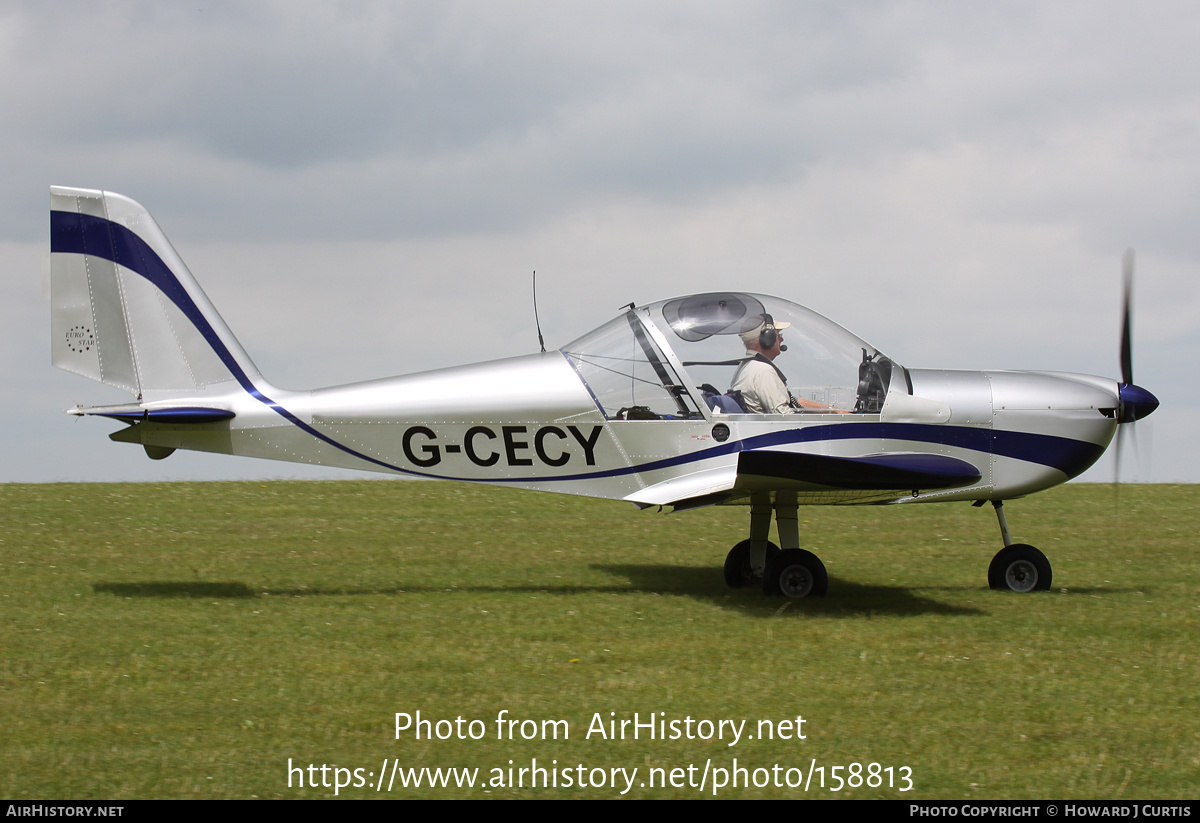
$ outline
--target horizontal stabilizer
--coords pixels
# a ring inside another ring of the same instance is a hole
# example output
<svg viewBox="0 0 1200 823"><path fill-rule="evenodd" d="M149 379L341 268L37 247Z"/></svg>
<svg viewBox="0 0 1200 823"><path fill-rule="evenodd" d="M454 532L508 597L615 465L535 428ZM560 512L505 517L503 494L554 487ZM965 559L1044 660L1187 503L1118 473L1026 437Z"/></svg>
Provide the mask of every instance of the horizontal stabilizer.
<svg viewBox="0 0 1200 823"><path fill-rule="evenodd" d="M68 413L81 416L102 416L130 423L138 423L147 421L172 424L193 424L217 422L234 418L235 412L225 409L192 406L160 407L148 408L138 404L124 404L120 405L70 409Z"/></svg>
<svg viewBox="0 0 1200 823"><path fill-rule="evenodd" d="M845 457L773 451L749 451L739 454L738 467L739 483L748 477L789 481L841 489L872 490L912 489L929 490L964 487L979 482L982 476L978 468L966 461L938 454L912 453L898 453Z"/></svg>

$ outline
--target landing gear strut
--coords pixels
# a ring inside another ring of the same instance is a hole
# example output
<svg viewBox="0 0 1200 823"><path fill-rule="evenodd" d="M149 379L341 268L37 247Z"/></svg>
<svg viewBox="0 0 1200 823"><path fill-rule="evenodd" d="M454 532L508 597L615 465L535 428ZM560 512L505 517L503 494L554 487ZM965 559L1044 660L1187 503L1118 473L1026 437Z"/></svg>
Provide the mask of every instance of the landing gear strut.
<svg viewBox="0 0 1200 823"><path fill-rule="evenodd" d="M1002 501L992 501L997 515L1005 547L997 553L989 565L988 580L991 589L1023 592L1048 590L1052 582L1052 568L1046 556L1038 549L1030 545L1013 543L1008 528Z"/></svg>
<svg viewBox="0 0 1200 823"><path fill-rule="evenodd" d="M820 559L810 552L799 548L798 507L795 493L778 492L773 505L769 493L752 496L750 539L733 546L726 559L724 569L725 580L730 587L750 586L760 584L765 595L782 595L794 599L825 596L828 586L828 576ZM772 508L775 514L781 548L768 541Z"/></svg>

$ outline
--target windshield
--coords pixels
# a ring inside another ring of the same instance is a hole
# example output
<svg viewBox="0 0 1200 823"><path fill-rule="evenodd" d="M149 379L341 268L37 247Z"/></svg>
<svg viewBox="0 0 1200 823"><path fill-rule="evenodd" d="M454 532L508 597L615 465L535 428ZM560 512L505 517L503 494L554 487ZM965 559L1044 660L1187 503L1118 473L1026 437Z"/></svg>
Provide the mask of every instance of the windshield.
<svg viewBox="0 0 1200 823"><path fill-rule="evenodd" d="M703 416L679 375L655 340L656 331L639 317L645 310L630 311L566 346L561 350L575 368L602 412L608 419L683 419Z"/></svg>

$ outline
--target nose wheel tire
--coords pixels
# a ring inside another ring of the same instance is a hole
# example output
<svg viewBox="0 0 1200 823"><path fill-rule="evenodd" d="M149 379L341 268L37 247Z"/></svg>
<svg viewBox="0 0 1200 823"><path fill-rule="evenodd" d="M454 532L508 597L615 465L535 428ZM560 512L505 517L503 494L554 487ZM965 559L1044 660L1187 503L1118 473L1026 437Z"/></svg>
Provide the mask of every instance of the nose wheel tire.
<svg viewBox="0 0 1200 823"><path fill-rule="evenodd" d="M809 551L801 549L788 549L768 558L767 564L762 583L764 593L773 596L782 595L791 599L799 599L807 597L825 597L828 587L828 577L825 567L818 557Z"/></svg>
<svg viewBox="0 0 1200 823"><path fill-rule="evenodd" d="M727 555L724 566L724 580L730 588L760 586L762 578L761 574L755 574L750 562L751 548L751 540L745 540L734 546ZM766 560L768 566L772 557L780 552L780 548L773 543L767 543Z"/></svg>
<svg viewBox="0 0 1200 823"><path fill-rule="evenodd" d="M1013 544L1002 549L992 560L988 572L989 587L994 590L1007 590L1017 592L1042 591L1048 590L1052 583L1052 571L1050 563L1041 551L1032 546L1024 544Z"/></svg>

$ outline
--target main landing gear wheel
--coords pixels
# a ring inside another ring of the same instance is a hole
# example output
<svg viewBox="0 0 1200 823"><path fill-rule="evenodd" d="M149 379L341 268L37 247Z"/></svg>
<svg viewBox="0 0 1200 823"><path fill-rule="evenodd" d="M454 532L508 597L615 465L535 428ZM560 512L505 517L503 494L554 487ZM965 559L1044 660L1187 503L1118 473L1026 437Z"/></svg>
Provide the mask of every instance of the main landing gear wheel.
<svg viewBox="0 0 1200 823"><path fill-rule="evenodd" d="M809 551L801 549L781 550L777 555L769 556L762 583L763 593L770 596L782 595L792 599L798 599L808 597L825 597L828 587L828 577L825 567L818 557Z"/></svg>
<svg viewBox="0 0 1200 823"><path fill-rule="evenodd" d="M1013 544L1002 549L992 560L988 572L988 581L991 589L1023 592L1048 590L1052 582L1052 571L1051 566L1045 555L1035 547L1025 544Z"/></svg>
<svg viewBox="0 0 1200 823"><path fill-rule="evenodd" d="M727 555L724 566L724 580L730 588L757 586L761 583L761 576L754 573L750 560L751 540L745 540L734 546ZM766 561L769 566L771 558L780 552L780 548L773 543L767 542Z"/></svg>

